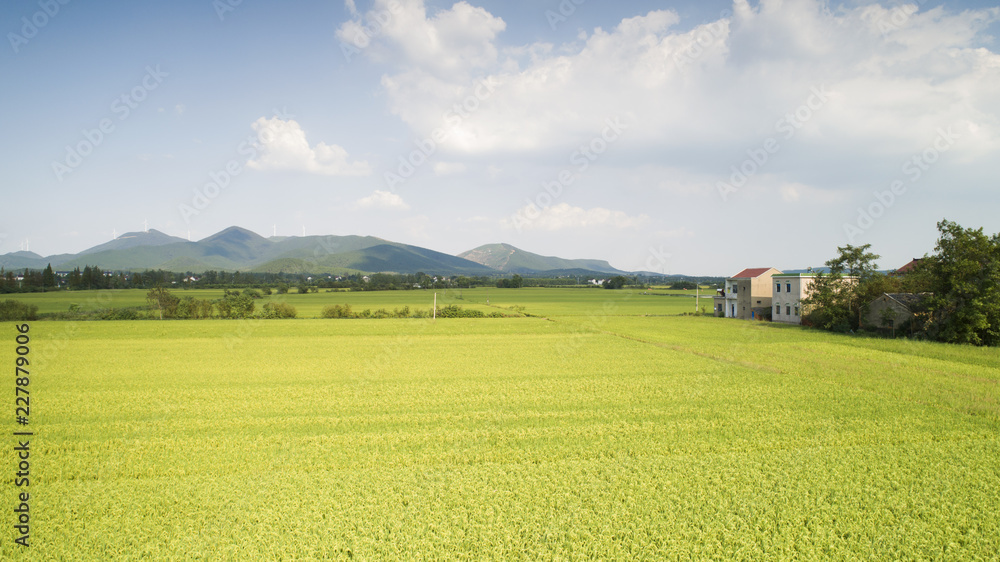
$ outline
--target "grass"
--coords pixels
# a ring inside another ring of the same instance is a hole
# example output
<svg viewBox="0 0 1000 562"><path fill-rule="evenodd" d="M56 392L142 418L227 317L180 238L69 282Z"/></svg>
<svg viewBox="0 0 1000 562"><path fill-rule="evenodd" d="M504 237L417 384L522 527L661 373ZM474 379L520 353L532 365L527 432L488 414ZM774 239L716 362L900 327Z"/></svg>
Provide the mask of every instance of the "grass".
<svg viewBox="0 0 1000 562"><path fill-rule="evenodd" d="M696 311L694 293L689 291L651 290L624 290L540 288L505 289L487 288L467 289L352 292L341 291L300 294L294 292L283 295L274 294L256 302L258 310L267 302L284 301L296 307L299 318L319 318L325 305L350 304L355 311L400 308L408 305L411 309L431 310L436 291L438 306L453 305L490 312L519 306L536 315L592 315L597 314L654 315L670 315ZM147 307L146 290L128 289L107 291L64 291L45 293L26 293L3 295L0 299L10 298L39 306L39 314L67 312L71 305L77 305L82 312L110 308ZM176 296L210 300L222 298L224 291L220 289L179 289L172 291ZM710 314L713 307L710 296L699 301Z"/></svg>
<svg viewBox="0 0 1000 562"><path fill-rule="evenodd" d="M838 336L791 327L704 317L644 316L647 303L673 303L678 297L631 296L600 290L490 290L490 306L519 304L538 317L481 320L33 322L34 366L32 518L35 559L302 559L487 558L720 559L993 558L1000 549L1000 468L1000 389L1000 350ZM386 300L410 293L356 294L372 301L349 301L355 308L403 305ZM485 306L485 292L465 290L462 298ZM0 559L18 556L9 539L0 544ZM13 502L11 477L4 476L5 503ZM13 342L13 325L0 323L0 330ZM0 357L12 363L13 344Z"/></svg>

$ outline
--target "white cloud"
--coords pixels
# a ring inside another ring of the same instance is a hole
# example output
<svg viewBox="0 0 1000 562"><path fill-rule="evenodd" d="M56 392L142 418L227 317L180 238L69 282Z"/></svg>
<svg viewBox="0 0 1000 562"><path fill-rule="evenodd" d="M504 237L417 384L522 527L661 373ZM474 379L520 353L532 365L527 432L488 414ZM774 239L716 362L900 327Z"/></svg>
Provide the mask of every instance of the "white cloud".
<svg viewBox="0 0 1000 562"><path fill-rule="evenodd" d="M585 209L561 203L542 209L532 204L521 208L517 213L517 219L504 219L501 224L506 228L553 231L569 229L590 228L603 228L607 227L619 229L635 228L641 226L649 221L649 217L643 214L636 217L629 216L625 212L600 208Z"/></svg>
<svg viewBox="0 0 1000 562"><path fill-rule="evenodd" d="M505 22L482 8L474 7L462 0L450 8L429 16L423 0L376 0L368 13L342 25L337 31L337 39L364 49L368 55L380 60L404 63L404 67L414 67L440 78L465 77L472 70L490 67L497 62L498 50L494 43L497 34L506 28Z"/></svg>
<svg viewBox="0 0 1000 562"><path fill-rule="evenodd" d="M977 128L976 141L955 149L955 153L1000 149L1000 56L982 47L986 26L1000 19L1000 7L952 13L940 8L910 14L900 25L887 30L897 6L830 7L823 0L762 0L753 7L745 0L735 0L732 15L686 30L675 11L662 10L623 20L611 30L595 29L580 42L564 45L497 46L504 22L463 2L429 16L422 0L406 1L365 52L375 60L400 63L381 79L391 110L424 139L438 129L450 133L441 150L452 155L560 150L588 141L601 131L605 118L619 117L632 125L622 141L646 163L674 165L720 176L750 148L769 138L810 148L810 158L774 157L768 169L797 182L820 165L843 169L830 155L843 153L864 161L883 163L917 151L936 127L958 124ZM794 140L778 130L778 120L797 113L810 99L815 88L828 92L824 103L794 124ZM477 80L485 76L496 86L490 96L476 96ZM456 113L452 108L469 100L474 109ZM389 6L389 0L377 0L376 7Z"/></svg>
<svg viewBox="0 0 1000 562"><path fill-rule="evenodd" d="M248 167L260 170L291 170L308 172L322 175L343 176L369 175L371 171L369 164L363 161L351 162L345 149L337 145L328 145L322 142L311 148L299 123L294 120L283 120L278 117L267 119L262 117L252 124L252 128L256 131L259 141L258 154L247 163Z"/></svg>
<svg viewBox="0 0 1000 562"><path fill-rule="evenodd" d="M356 207L360 209L394 209L405 210L410 208L408 204L397 194L392 193L380 190L376 190L373 194L367 197L360 199L356 202Z"/></svg>
<svg viewBox="0 0 1000 562"><path fill-rule="evenodd" d="M460 163L446 162L435 162L433 169L436 176L443 176L459 174L465 172L466 166Z"/></svg>

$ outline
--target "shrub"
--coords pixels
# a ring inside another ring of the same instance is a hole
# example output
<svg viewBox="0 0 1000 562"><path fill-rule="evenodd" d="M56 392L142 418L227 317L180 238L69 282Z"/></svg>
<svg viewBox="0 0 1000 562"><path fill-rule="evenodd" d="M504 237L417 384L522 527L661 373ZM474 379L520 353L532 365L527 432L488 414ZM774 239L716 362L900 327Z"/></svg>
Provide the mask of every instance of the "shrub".
<svg viewBox="0 0 1000 562"><path fill-rule="evenodd" d="M185 297L179 303L176 314L178 318L187 319L201 319L211 317L214 306L212 302L207 300L197 299L190 297Z"/></svg>
<svg viewBox="0 0 1000 562"><path fill-rule="evenodd" d="M220 316L224 318L230 318L243 319L252 317L255 309L255 304L252 297L244 293L242 294L238 291L234 291L226 290L224 298L215 302L218 309Z"/></svg>
<svg viewBox="0 0 1000 562"><path fill-rule="evenodd" d="M37 316L38 306L24 303L11 299L0 301L0 321L17 321L36 320Z"/></svg>
<svg viewBox="0 0 1000 562"><path fill-rule="evenodd" d="M356 318L357 316L351 309L350 304L345 304L343 305L330 305L323 308L321 315L324 318Z"/></svg>
<svg viewBox="0 0 1000 562"><path fill-rule="evenodd" d="M479 310L466 310L456 305L450 305L440 308L437 313L437 316L443 318L481 318L486 317L485 313Z"/></svg>
<svg viewBox="0 0 1000 562"><path fill-rule="evenodd" d="M294 306L287 303L280 302L278 303L268 303L263 306L262 317L269 319L294 318L297 316L297 311Z"/></svg>
<svg viewBox="0 0 1000 562"><path fill-rule="evenodd" d="M112 308L98 311L95 314L95 318L101 320L136 320L140 318L140 316L137 310L133 308L124 308L118 309Z"/></svg>

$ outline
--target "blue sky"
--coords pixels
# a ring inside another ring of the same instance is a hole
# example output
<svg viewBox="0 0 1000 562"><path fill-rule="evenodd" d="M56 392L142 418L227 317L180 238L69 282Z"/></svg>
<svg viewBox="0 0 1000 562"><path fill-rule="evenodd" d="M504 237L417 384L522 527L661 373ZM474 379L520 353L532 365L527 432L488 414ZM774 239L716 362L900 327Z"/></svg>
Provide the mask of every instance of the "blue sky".
<svg viewBox="0 0 1000 562"><path fill-rule="evenodd" d="M17 251L28 238L31 250L43 255L77 252L143 226L196 240L235 224L266 235L368 234L456 254L485 243L506 242L543 255L605 259L622 269L725 276L746 267L799 268L820 265L842 245L871 243L887 268L932 250L941 218L999 232L1000 68L997 2L892 2L792 0L673 2L526 1L445 2L388 0L270 2L241 0L111 3L5 1L0 7L2 100L0 150L0 253Z"/></svg>

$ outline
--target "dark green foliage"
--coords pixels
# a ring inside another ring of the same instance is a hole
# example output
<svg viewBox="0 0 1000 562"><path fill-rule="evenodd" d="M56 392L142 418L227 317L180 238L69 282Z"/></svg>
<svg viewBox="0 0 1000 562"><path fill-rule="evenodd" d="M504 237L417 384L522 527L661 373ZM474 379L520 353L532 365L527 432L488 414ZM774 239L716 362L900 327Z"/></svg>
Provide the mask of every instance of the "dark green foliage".
<svg viewBox="0 0 1000 562"><path fill-rule="evenodd" d="M295 318L297 315L297 311L294 306L283 302L278 302L276 303L266 303L262 309L262 318L269 319L278 319Z"/></svg>
<svg viewBox="0 0 1000 562"><path fill-rule="evenodd" d="M356 318L357 316L351 309L350 304L345 304L343 305L330 305L323 308L321 315L324 318Z"/></svg>
<svg viewBox="0 0 1000 562"><path fill-rule="evenodd" d="M248 295L239 291L230 290L226 290L223 299L216 301L215 305L219 312L220 317L225 318L240 319L244 319L253 317L255 306L254 299Z"/></svg>
<svg viewBox="0 0 1000 562"><path fill-rule="evenodd" d="M37 319L37 315L38 307L35 305L23 303L19 301L9 299L0 302L0 321L28 321Z"/></svg>
<svg viewBox="0 0 1000 562"><path fill-rule="evenodd" d="M524 280L520 275L516 274L510 279L503 279L499 280L496 284L497 288L522 288L524 284Z"/></svg>
<svg viewBox="0 0 1000 562"><path fill-rule="evenodd" d="M159 287L148 290L147 299L151 309L157 312L159 319L172 318L176 316L178 307L180 303L180 299L170 293L166 288Z"/></svg>
<svg viewBox="0 0 1000 562"><path fill-rule="evenodd" d="M945 220L938 223L940 237L935 248L937 253L923 260L931 278L931 290L934 294L929 307L932 313L927 332L931 338L946 342L993 346L1000 345L1000 235L986 236L982 229L966 229L953 222Z"/></svg>
<svg viewBox="0 0 1000 562"><path fill-rule="evenodd" d="M622 289L628 282L627 278L619 275L612 278L606 281L603 286L605 289L609 289L613 290Z"/></svg>
<svg viewBox="0 0 1000 562"><path fill-rule="evenodd" d="M857 247L850 245L838 248L838 256L824 263L830 268L829 274L822 274L812 283L808 296L801 302L809 311L804 319L806 324L836 332L846 332L859 329L862 315L867 311L867 304L887 289L887 285L890 281L877 271L877 260L880 256L870 252L870 243Z"/></svg>
<svg viewBox="0 0 1000 562"><path fill-rule="evenodd" d="M185 319L200 319L209 318L212 316L214 305L211 301L203 299L195 299L191 297L184 297L180 302L177 308L177 317Z"/></svg>
<svg viewBox="0 0 1000 562"><path fill-rule="evenodd" d="M437 317L442 318L480 318L487 317L485 313L479 310L468 310L456 305L448 305L438 309L437 313Z"/></svg>
<svg viewBox="0 0 1000 562"><path fill-rule="evenodd" d="M42 285L43 289L54 288L57 284L54 272L52 268L51 263L49 263L42 273Z"/></svg>
<svg viewBox="0 0 1000 562"><path fill-rule="evenodd" d="M113 308L96 311L92 317L99 320L137 320L141 318L139 311L134 308Z"/></svg>

